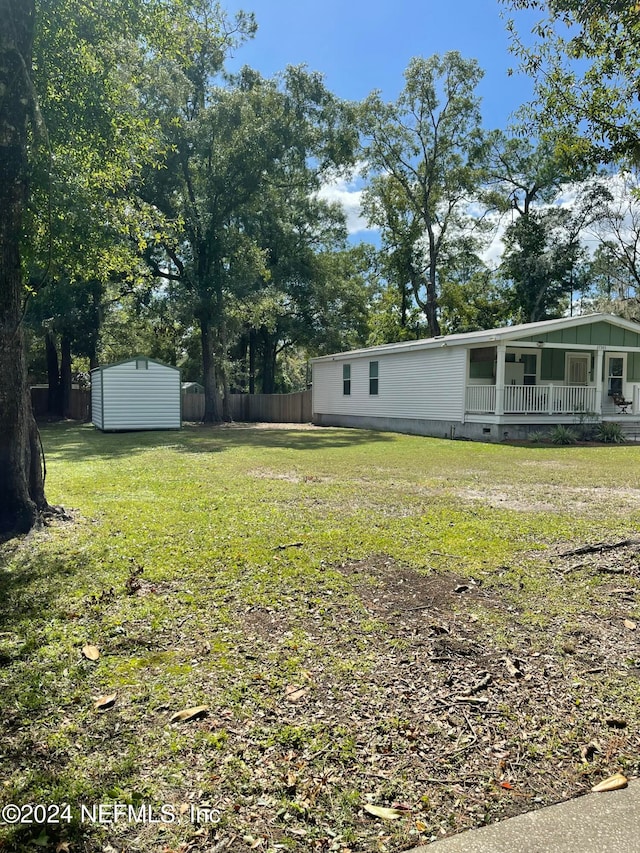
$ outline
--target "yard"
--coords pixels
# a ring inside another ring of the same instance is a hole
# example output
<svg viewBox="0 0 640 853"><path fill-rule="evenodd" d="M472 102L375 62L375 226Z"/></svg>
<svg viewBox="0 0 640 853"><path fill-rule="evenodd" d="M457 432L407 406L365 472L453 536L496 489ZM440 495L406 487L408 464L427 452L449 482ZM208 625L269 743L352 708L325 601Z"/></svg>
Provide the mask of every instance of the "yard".
<svg viewBox="0 0 640 853"><path fill-rule="evenodd" d="M335 429L186 428L179 432L103 435L89 426L45 427L48 500L65 507L72 518L0 548L0 804L58 804L61 821L0 827L0 850L114 851L395 851L583 793L615 771L637 774L640 742L640 606L640 542L579 554L580 546L640 537L640 447L503 446ZM381 818L371 806L395 810Z"/></svg>

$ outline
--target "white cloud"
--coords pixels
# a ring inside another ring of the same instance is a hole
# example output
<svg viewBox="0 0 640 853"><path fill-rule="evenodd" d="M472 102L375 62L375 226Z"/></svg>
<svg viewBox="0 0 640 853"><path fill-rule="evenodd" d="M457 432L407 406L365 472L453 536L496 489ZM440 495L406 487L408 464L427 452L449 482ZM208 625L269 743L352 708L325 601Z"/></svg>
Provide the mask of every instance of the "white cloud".
<svg viewBox="0 0 640 853"><path fill-rule="evenodd" d="M378 229L370 228L362 211L363 180L357 173L352 179L338 178L324 185L317 195L325 201L338 203L345 212L348 234L353 235L368 231L377 231Z"/></svg>

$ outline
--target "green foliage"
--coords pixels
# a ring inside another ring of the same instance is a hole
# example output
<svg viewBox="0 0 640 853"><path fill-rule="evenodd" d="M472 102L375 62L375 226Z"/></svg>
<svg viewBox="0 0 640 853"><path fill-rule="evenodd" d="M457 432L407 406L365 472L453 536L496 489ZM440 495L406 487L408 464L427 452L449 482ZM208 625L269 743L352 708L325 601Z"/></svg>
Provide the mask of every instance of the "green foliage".
<svg viewBox="0 0 640 853"><path fill-rule="evenodd" d="M562 315L569 296L571 276L580 247L568 228L570 215L560 208L543 211L531 211L507 227L504 238L505 248L501 266L501 273L511 286L511 307L522 322L533 322Z"/></svg>
<svg viewBox="0 0 640 853"><path fill-rule="evenodd" d="M362 105L363 125L367 143L364 155L374 179L365 193L365 210L371 223L382 228L384 262L388 281L403 294L409 289L415 302L424 312L431 336L440 333L438 314L441 280L463 237L469 239L463 232L471 221L465 210L477 192L481 178L485 148L480 126L479 99L475 90L483 74L476 61L463 59L456 51L442 56L412 59L405 73L405 87L395 103L385 103L378 93L371 94Z"/></svg>
<svg viewBox="0 0 640 853"><path fill-rule="evenodd" d="M577 433L572 429L559 424L550 431L550 441L555 444L562 445L571 445L576 443L578 439Z"/></svg>
<svg viewBox="0 0 640 853"><path fill-rule="evenodd" d="M503 0L504 6L515 11L533 9L543 13L535 28L536 41L521 38L517 31L517 19L509 21L513 49L520 61L522 69L536 81L536 98L527 113L540 130L558 140L558 148L577 162L591 161L610 162L614 160L638 162L640 155L640 112L637 99L637 70L640 60L640 27L636 4L632 2L602 0L586 3L579 0Z"/></svg>
<svg viewBox="0 0 640 853"><path fill-rule="evenodd" d="M276 390L276 356L280 350L317 343L317 338L336 326L337 316L357 324L354 312L344 310L353 291L345 279L334 276L338 261L329 254L345 245L343 213L317 196L323 181L353 161L357 137L351 107L335 98L325 87L320 75L291 67L269 81L247 67L223 86L215 85L208 59L195 49L181 62L151 61L147 70L145 98L160 106L160 147L169 151L165 170L147 169L138 195L151 221L155 214L166 226L145 242L144 255L155 277L175 282L182 300L199 325L203 341L203 368L206 402L205 419L221 419L216 387L226 392L231 378L236 385L248 384L253 391L257 375L263 391ZM249 359L245 375L228 367L231 341L237 341L236 357Z"/></svg>
<svg viewBox="0 0 640 853"><path fill-rule="evenodd" d="M603 422L598 425L597 436L598 440L604 443L619 444L623 444L625 441L625 437L621 425L615 422Z"/></svg>

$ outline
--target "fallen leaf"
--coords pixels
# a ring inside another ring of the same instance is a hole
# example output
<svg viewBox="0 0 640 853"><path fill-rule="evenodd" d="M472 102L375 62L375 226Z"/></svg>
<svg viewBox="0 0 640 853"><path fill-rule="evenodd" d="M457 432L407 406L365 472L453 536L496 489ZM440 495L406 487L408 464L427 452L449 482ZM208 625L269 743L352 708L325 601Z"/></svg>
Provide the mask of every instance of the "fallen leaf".
<svg viewBox="0 0 640 853"><path fill-rule="evenodd" d="M636 630L637 626L637 624L634 620L625 619L624 622L624 626L629 630Z"/></svg>
<svg viewBox="0 0 640 853"><path fill-rule="evenodd" d="M604 780L592 788L592 792L606 792L626 788L628 784L628 779L621 773L617 773L612 776Z"/></svg>
<svg viewBox="0 0 640 853"><path fill-rule="evenodd" d="M596 740L592 740L588 745L581 747L581 756L583 761L586 762L590 761L594 758L595 753L600 752L600 743Z"/></svg>
<svg viewBox="0 0 640 853"><path fill-rule="evenodd" d="M513 786L508 782L504 781L499 783L500 787L507 790L513 790Z"/></svg>
<svg viewBox="0 0 640 853"><path fill-rule="evenodd" d="M194 706L183 710L179 712L174 713L170 719L171 723L188 721L203 716L208 710L208 706L201 705L199 706Z"/></svg>
<svg viewBox="0 0 640 853"><path fill-rule="evenodd" d="M511 660L509 657L504 657L505 666L510 676L516 678L523 678L523 673L521 672L519 662Z"/></svg>
<svg viewBox="0 0 640 853"><path fill-rule="evenodd" d="M94 661L98 660L100 656L100 652L97 646L91 645L85 645L82 650L83 655L89 660Z"/></svg>
<svg viewBox="0 0 640 853"><path fill-rule="evenodd" d="M368 804L364 806L364 811L376 817L386 820L395 820L403 816L407 813L402 810L391 808L381 807Z"/></svg>
<svg viewBox="0 0 640 853"><path fill-rule="evenodd" d="M306 688L302 688L298 686L294 685L288 685L285 691L287 701L294 703L305 696L308 692Z"/></svg>
<svg viewBox="0 0 640 853"><path fill-rule="evenodd" d="M114 693L106 695L100 697L94 701L94 709L102 711L107 710L112 707L115 703L117 697L117 693Z"/></svg>

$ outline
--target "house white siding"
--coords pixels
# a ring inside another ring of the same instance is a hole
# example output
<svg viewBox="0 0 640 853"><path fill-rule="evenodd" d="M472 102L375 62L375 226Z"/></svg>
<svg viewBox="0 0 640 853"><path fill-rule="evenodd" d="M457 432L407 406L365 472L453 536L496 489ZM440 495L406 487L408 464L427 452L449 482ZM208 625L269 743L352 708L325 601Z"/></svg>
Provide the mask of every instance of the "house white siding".
<svg viewBox="0 0 640 853"><path fill-rule="evenodd" d="M372 417L462 421L464 417L464 402L467 350L461 347L443 348L393 353L375 353L354 355L342 354L334 360L316 361L313 365L313 411L318 414ZM378 361L378 395L369 394L369 363ZM346 363L351 366L350 395L343 394L343 367Z"/></svg>
<svg viewBox="0 0 640 853"><path fill-rule="evenodd" d="M96 427L102 429L103 420L102 403L102 371L96 370L92 373L91 392L91 405L92 421Z"/></svg>
<svg viewBox="0 0 640 853"><path fill-rule="evenodd" d="M179 429L181 425L181 390L180 373L178 369L140 357L121 363L100 368L92 373L93 387L100 387L100 410L94 409L93 424L104 430L171 429ZM102 374L97 380L97 373Z"/></svg>

